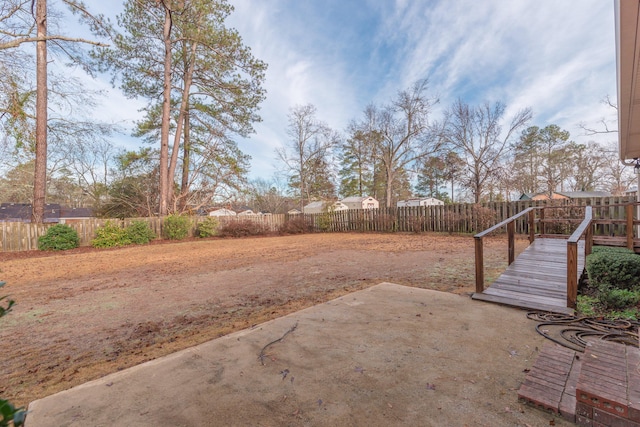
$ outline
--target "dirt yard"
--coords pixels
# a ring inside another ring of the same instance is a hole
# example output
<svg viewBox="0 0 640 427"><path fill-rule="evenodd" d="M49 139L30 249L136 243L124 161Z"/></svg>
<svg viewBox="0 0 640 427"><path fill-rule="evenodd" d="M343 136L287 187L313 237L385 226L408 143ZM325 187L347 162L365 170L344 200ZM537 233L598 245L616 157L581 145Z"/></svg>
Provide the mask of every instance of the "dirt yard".
<svg viewBox="0 0 640 427"><path fill-rule="evenodd" d="M471 293L474 289L474 249L472 237L437 234L311 234L313 235L235 239L211 239L104 250L82 248L61 253L26 252L18 253L0 253L0 280L7 282L0 295L8 294L17 302L12 312L0 321L1 358L0 369L0 395L21 407L31 401L105 375L337 297L385 281L397 284L457 293ZM488 281L506 266L506 239L499 237L485 241L485 273ZM526 241L518 241L518 251L526 246Z"/></svg>

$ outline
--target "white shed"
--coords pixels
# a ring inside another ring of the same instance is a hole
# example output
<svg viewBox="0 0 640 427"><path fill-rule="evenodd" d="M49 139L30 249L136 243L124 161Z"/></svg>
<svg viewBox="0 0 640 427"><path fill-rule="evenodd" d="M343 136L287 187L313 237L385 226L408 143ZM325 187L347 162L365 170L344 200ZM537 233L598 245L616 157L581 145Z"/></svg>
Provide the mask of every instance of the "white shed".
<svg viewBox="0 0 640 427"><path fill-rule="evenodd" d="M225 208L222 208L209 212L209 216L237 216L236 212L233 211Z"/></svg>
<svg viewBox="0 0 640 427"><path fill-rule="evenodd" d="M352 197L348 197L341 200L341 203L345 205L350 209L375 209L379 208L379 201L370 196L366 197L354 196Z"/></svg>
<svg viewBox="0 0 640 427"><path fill-rule="evenodd" d="M415 198L404 200L399 200L397 203L397 207L412 207L425 206L442 205L446 204L444 202L438 199L430 197L424 198Z"/></svg>
<svg viewBox="0 0 640 427"><path fill-rule="evenodd" d="M260 213L255 213L250 209L248 209L238 213L236 214L239 216L256 215L260 215Z"/></svg>
<svg viewBox="0 0 640 427"><path fill-rule="evenodd" d="M343 211L349 209L347 206L340 202L331 203L326 201L317 201L310 203L303 208L303 213L308 214L331 212Z"/></svg>

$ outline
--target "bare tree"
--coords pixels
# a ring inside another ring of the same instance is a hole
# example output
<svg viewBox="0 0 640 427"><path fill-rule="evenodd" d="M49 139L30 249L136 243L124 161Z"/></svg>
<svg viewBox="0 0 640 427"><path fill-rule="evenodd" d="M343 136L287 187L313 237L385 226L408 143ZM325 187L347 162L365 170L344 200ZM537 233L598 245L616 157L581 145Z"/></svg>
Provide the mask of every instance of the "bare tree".
<svg viewBox="0 0 640 427"><path fill-rule="evenodd" d="M466 164L467 184L472 193L476 204L480 201L487 183L499 169L501 162L509 148L509 143L514 133L526 125L532 116L531 110L527 108L520 111L511 119L507 129L503 131L502 125L506 106L502 102L497 102L492 105L488 102L476 107L470 106L459 99L445 112L445 122L442 135L446 141L464 160Z"/></svg>
<svg viewBox="0 0 640 427"><path fill-rule="evenodd" d="M603 150L606 161L603 167L603 179L606 186L606 189L616 196L621 196L638 181L634 173L634 168L631 166L623 164L619 159L617 143L610 143L602 148Z"/></svg>
<svg viewBox="0 0 640 427"><path fill-rule="evenodd" d="M291 199L285 196L285 190L276 177L270 180L260 179L256 179L250 183L249 192L250 202L255 211L277 214L287 213Z"/></svg>
<svg viewBox="0 0 640 427"><path fill-rule="evenodd" d="M331 130L326 123L316 119L316 108L311 104L297 106L291 109L288 118L289 122L287 132L290 138L289 145L276 148L276 154L284 164L286 169L290 175L291 181L297 183L297 190L301 211L306 201L309 202L313 195L311 178L320 174L328 174L328 171L319 171L313 169L319 166L324 167L328 166L327 158L338 142L338 136L335 131Z"/></svg>
<svg viewBox="0 0 640 427"><path fill-rule="evenodd" d="M425 92L429 82L425 79L415 82L410 89L399 92L395 100L389 105L374 111L375 117L374 129L378 133L377 146L374 152L374 157L381 163L384 172L385 198L385 203L388 208L392 206L394 195L394 187L411 166L417 161L434 154L442 147L442 140L439 132L433 132L429 122L429 117L432 107L436 100L428 98Z"/></svg>
<svg viewBox="0 0 640 427"><path fill-rule="evenodd" d="M617 133L618 130L615 124L617 123L617 117L612 119L608 119L604 117L598 121L598 125L594 127L583 122L579 123L579 127L583 130L585 135L589 136L599 134L606 134ZM616 115L617 116L618 108L617 104L611 100L609 95L606 95L600 102L605 105L611 108Z"/></svg>

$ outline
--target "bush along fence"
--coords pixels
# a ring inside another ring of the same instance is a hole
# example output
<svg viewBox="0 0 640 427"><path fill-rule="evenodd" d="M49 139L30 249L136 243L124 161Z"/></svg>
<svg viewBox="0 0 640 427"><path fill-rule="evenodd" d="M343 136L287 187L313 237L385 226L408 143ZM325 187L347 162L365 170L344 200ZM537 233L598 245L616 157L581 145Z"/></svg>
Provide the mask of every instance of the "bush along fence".
<svg viewBox="0 0 640 427"><path fill-rule="evenodd" d="M610 197L571 200L496 202L477 204L456 204L437 206L374 209L370 210L352 210L314 214L287 215L283 214L218 217L219 229L230 229L229 236L237 236L261 233L336 232L428 232L477 233L498 223L530 207L547 207L545 217L539 219L536 232L555 233L570 233L576 221L583 212L582 206L590 205L594 207L594 216L609 223L596 225L595 235L615 235L624 232L623 221L615 222L624 218L625 208L622 204L634 201L634 197ZM38 240L52 224L36 224L13 222L0 222L1 244L0 251L20 251L37 249ZM96 235L96 230L110 221L125 227L137 220L147 222L158 238L163 238L164 218L153 217L149 218L113 219L91 219L65 222L77 231L80 239L80 246L88 246ZM198 226L210 217L189 216L190 223L188 237L198 236ZM523 217L515 222L515 232L519 234L529 234L527 218ZM544 228L542 224L552 219L555 225ZM554 221L560 218L566 218L565 223ZM255 226L246 227L249 222Z"/></svg>

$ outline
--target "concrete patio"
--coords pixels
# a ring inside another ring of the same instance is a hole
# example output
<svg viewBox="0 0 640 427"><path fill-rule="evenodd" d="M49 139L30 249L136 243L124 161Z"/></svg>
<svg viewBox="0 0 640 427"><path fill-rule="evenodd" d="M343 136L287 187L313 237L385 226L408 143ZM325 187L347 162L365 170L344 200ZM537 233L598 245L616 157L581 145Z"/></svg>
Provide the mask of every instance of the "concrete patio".
<svg viewBox="0 0 640 427"><path fill-rule="evenodd" d="M63 426L248 426L306 425L429 426L458 425L481 426L548 425L552 419L556 426L572 425L562 419L518 402L517 390L525 377L524 370L532 365L544 340L521 310L471 300L465 296L384 283L298 312L108 376L33 402L29 406L26 427ZM259 356L264 347L262 363Z"/></svg>

